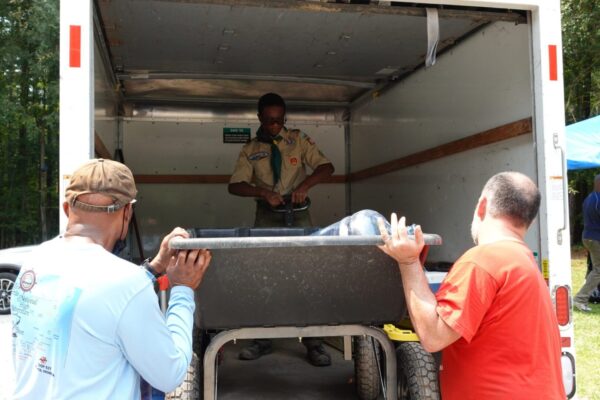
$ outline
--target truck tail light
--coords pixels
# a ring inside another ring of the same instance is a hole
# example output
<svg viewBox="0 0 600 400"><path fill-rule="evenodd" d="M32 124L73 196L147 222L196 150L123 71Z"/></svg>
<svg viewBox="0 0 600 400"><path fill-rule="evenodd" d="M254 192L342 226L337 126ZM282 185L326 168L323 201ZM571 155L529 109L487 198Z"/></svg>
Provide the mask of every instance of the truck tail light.
<svg viewBox="0 0 600 400"><path fill-rule="evenodd" d="M559 326L566 326L570 321L571 310L570 307L570 298L569 291L567 286L560 286L556 288L555 295L555 306L557 319Z"/></svg>

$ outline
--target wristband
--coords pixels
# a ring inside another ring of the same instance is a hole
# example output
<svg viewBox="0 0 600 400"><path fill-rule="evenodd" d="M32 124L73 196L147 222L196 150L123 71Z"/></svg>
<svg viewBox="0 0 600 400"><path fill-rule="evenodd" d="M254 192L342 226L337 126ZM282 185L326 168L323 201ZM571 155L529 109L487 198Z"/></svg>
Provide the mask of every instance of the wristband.
<svg viewBox="0 0 600 400"><path fill-rule="evenodd" d="M156 278L160 277L162 275L161 273L157 273L151 265L150 262L151 259L150 258L146 258L141 265L143 268Z"/></svg>

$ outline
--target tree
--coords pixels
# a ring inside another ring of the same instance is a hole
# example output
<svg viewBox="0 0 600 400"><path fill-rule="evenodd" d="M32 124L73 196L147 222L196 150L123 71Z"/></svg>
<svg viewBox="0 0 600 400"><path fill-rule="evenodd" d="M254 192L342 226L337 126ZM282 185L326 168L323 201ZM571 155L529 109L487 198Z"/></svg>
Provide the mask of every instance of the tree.
<svg viewBox="0 0 600 400"><path fill-rule="evenodd" d="M589 118L600 113L600 0L561 0L563 48L566 120L568 124Z"/></svg>
<svg viewBox="0 0 600 400"><path fill-rule="evenodd" d="M59 41L59 23L58 0L7 0L0 2L0 202L0 248L39 242L58 232L58 194L58 91L59 69L58 61Z"/></svg>
<svg viewBox="0 0 600 400"><path fill-rule="evenodd" d="M600 114L600 30L599 26L600 16L600 0L561 0L565 94L565 115L566 123L570 124ZM572 243L580 243L583 224L581 206L583 200L592 189L594 176L600 173L600 169L590 169L569 172L569 195Z"/></svg>

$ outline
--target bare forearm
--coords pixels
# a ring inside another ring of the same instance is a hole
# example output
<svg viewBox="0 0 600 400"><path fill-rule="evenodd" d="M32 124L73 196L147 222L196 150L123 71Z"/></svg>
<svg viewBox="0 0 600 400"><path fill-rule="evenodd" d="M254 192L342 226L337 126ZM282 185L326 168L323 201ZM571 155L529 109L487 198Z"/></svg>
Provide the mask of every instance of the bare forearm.
<svg viewBox="0 0 600 400"><path fill-rule="evenodd" d="M414 327L425 350L432 352L438 351L457 340L460 336L442 320L437 312L437 299L429 287L426 275L420 263L419 258L425 244L421 228L418 224L414 229L414 233L409 236L405 217L398 219L396 214L392 213L390 221L390 233L386 229L383 218L378 219L378 225L384 244L378 248L396 260L400 269L407 306Z"/></svg>
<svg viewBox="0 0 600 400"><path fill-rule="evenodd" d="M333 164L329 163L320 165L314 170L312 174L305 179L300 185L306 190L307 190L320 183L321 183L330 177L334 173L334 169Z"/></svg>
<svg viewBox="0 0 600 400"><path fill-rule="evenodd" d="M239 196L248 197L256 197L263 198L265 195L265 189L253 186L245 182L239 182L237 183L233 183L228 185L228 190L231 194Z"/></svg>
<svg viewBox="0 0 600 400"><path fill-rule="evenodd" d="M399 264L407 305L412 323L421 342L425 350L432 352L439 351L456 340L460 336L450 328L439 316L437 312L437 300L430 288L424 271L419 262L412 264Z"/></svg>

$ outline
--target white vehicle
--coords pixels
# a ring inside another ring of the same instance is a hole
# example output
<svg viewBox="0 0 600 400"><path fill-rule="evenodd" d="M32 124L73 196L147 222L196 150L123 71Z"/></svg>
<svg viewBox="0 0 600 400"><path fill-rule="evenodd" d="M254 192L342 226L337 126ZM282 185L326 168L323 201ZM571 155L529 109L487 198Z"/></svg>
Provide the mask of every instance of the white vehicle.
<svg viewBox="0 0 600 400"><path fill-rule="evenodd" d="M330 182L311 190L315 223L322 227L360 209L373 209L386 215L395 210L444 239L444 245L432 247L429 260L451 263L471 245L469 231L473 207L485 180L499 171L516 170L531 176L538 184L543 196L540 214L525 239L535 254L556 308L562 342L563 377L569 398L575 394L575 355L571 297L570 248L564 151L564 118L560 10L560 0L437 0L416 1L219 0L119 1L61 0L60 109L60 194L64 192L70 173L89 157L121 155L134 172L139 191L136 211L142 246L131 253L134 259L155 252L162 236L174 226L216 228L252 226L253 200L229 195L226 187L242 144L257 130L256 101L265 92L277 92L288 101L288 126L308 132L337 169Z"/></svg>
<svg viewBox="0 0 600 400"><path fill-rule="evenodd" d="M15 281L25 258L35 246L21 246L23 247L18 247L0 250L0 315L9 314L10 310L11 296Z"/></svg>

